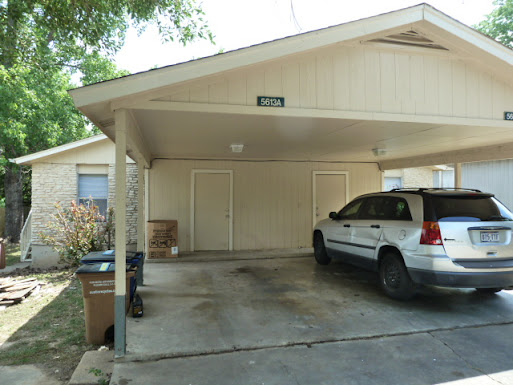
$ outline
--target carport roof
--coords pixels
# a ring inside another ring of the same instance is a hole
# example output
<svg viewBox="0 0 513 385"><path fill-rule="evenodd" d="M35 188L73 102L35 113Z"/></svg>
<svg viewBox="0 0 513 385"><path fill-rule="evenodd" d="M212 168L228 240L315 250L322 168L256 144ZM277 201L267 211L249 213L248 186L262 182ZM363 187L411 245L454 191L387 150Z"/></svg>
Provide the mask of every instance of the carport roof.
<svg viewBox="0 0 513 385"><path fill-rule="evenodd" d="M148 71L105 82L95 84L69 91L77 107L110 138L115 140L115 110L129 110L128 119L134 124L129 133L128 154L149 163L153 158L244 159L303 160L378 162L385 169L509 157L513 150L512 123L503 120L377 112L290 108L271 109L223 104L181 103L158 100L166 95L171 87L181 87L199 79L230 73L236 69L246 68L341 43L414 49L419 48L442 52L449 51L500 79L505 84L513 88L513 51L479 32L455 20L425 3L409 8L290 37L201 59ZM243 155L227 152L229 143L250 143ZM371 152L383 144L387 153ZM241 130L239 122L242 114L246 126ZM188 129L193 125L199 129L193 133ZM266 127L257 133L255 127Z"/></svg>

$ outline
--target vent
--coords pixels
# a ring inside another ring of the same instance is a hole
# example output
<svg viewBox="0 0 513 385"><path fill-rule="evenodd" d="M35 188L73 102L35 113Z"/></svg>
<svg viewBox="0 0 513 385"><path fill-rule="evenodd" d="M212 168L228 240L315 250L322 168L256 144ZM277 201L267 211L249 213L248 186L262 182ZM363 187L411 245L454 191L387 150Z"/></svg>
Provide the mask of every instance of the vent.
<svg viewBox="0 0 513 385"><path fill-rule="evenodd" d="M389 35L382 38L373 39L366 42L371 43L375 43L384 44L407 47L411 47L432 49L448 51L448 49L438 44L424 36L419 34L412 30L402 33Z"/></svg>

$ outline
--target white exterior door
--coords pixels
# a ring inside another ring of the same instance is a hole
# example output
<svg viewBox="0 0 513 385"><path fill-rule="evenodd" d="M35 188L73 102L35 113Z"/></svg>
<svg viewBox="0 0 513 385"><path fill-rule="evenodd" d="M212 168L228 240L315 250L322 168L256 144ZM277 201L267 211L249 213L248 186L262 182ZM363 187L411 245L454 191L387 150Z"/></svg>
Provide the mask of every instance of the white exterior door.
<svg viewBox="0 0 513 385"><path fill-rule="evenodd" d="M232 216L231 189L232 184L230 172L205 172L193 172L194 180L194 200L193 227L194 240L193 249L197 251L208 250L231 250L231 220Z"/></svg>
<svg viewBox="0 0 513 385"><path fill-rule="evenodd" d="M319 171L315 171L313 175L314 179L313 183L314 185L313 192L314 204L313 211L314 225L321 220L328 218L330 212L338 212L347 204L347 172L332 172L328 171L324 172Z"/></svg>

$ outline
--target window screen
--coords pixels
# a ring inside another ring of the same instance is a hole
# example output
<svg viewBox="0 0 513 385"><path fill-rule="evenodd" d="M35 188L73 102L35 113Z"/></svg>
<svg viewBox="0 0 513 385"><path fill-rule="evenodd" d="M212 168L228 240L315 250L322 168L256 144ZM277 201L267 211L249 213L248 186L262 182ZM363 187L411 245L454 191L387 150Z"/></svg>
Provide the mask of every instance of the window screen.
<svg viewBox="0 0 513 385"><path fill-rule="evenodd" d="M87 204L90 198L92 198L94 202L99 208L101 215L105 215L107 210L108 190L108 179L107 175L89 174L78 174L78 196L79 204Z"/></svg>

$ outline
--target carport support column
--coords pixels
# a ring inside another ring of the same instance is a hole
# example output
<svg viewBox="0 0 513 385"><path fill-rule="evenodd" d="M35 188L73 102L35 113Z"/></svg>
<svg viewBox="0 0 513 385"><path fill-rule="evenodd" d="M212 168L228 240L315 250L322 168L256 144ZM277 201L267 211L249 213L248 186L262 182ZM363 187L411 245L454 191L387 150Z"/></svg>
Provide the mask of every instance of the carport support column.
<svg viewBox="0 0 513 385"><path fill-rule="evenodd" d="M125 307L126 289L126 186L126 151L128 115L126 110L115 110L115 202L115 262L116 266L115 275L115 357L123 357L126 353L126 311Z"/></svg>
<svg viewBox="0 0 513 385"><path fill-rule="evenodd" d="M456 163L454 166L454 187L457 188L461 188L462 186L462 164L460 163Z"/></svg>
<svg viewBox="0 0 513 385"><path fill-rule="evenodd" d="M138 172L138 207L137 230L137 250L145 252L145 193L145 174L144 165L142 161L137 162Z"/></svg>

